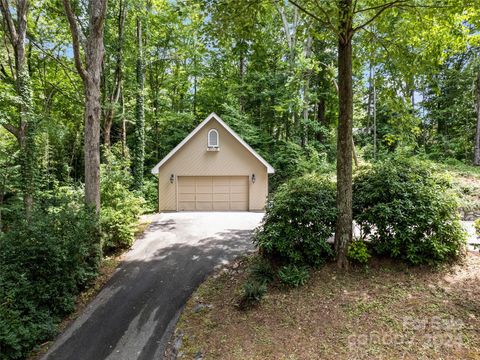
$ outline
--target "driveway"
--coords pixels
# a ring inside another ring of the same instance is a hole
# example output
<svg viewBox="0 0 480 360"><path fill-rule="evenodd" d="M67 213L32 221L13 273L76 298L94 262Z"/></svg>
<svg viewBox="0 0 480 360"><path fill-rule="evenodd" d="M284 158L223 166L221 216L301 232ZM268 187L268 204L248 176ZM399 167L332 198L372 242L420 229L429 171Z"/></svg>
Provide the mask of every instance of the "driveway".
<svg viewBox="0 0 480 360"><path fill-rule="evenodd" d="M83 359L162 359L166 343L170 336L181 309L191 294L214 268L252 250L251 237L252 231L261 221L263 213L234 212L200 213L189 213L183 212L152 215L152 223L142 237L136 241L122 263L107 284L79 317L59 337L43 358L50 360Z"/></svg>

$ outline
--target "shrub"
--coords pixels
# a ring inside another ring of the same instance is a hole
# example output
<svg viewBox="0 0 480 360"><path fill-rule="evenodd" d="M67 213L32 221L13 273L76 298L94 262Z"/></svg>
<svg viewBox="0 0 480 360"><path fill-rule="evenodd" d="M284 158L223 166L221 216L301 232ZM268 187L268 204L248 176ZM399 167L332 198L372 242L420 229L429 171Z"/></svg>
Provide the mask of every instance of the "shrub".
<svg viewBox="0 0 480 360"><path fill-rule="evenodd" d="M29 220L19 219L9 231L0 235L0 351L2 358L13 359L24 358L37 343L44 342L55 335L57 322L66 314L74 310L75 296L96 276L101 253L97 228L93 217L80 204L73 204L67 200L59 202L48 210L36 209Z"/></svg>
<svg viewBox="0 0 480 360"><path fill-rule="evenodd" d="M267 291L267 284L254 281L248 281L242 285L242 290L239 305L240 309L247 309L252 307L259 303L266 293Z"/></svg>
<svg viewBox="0 0 480 360"><path fill-rule="evenodd" d="M309 271L308 267L304 266L297 266L293 264L289 264L280 268L278 275L282 283L283 283L289 286L296 287L303 285L308 281L309 277Z"/></svg>
<svg viewBox="0 0 480 360"><path fill-rule="evenodd" d="M480 218L476 220L474 224L474 226L475 226L478 237L480 237Z"/></svg>
<svg viewBox="0 0 480 360"><path fill-rule="evenodd" d="M133 242L138 223L138 218L142 211L142 207L144 202L141 196L129 190L132 181L132 177L130 171L128 161L122 158L113 149L112 153L106 153L107 163L102 165L101 180L101 195L102 205L100 219L103 246L104 252L111 252L130 247Z"/></svg>
<svg viewBox="0 0 480 360"><path fill-rule="evenodd" d="M365 242L360 240L356 240L351 243L348 249L347 254L347 255L350 260L359 264L367 264L371 256L367 246Z"/></svg>
<svg viewBox="0 0 480 360"><path fill-rule="evenodd" d="M428 163L413 159L395 157L377 163L369 168L365 168L358 173L354 180L354 217L367 237L372 240L373 249L378 253L401 259L413 264L427 263L432 264L454 258L460 254L462 247L465 243L465 235L460 223L457 211L457 199L450 182L446 177L435 174L435 169Z"/></svg>
<svg viewBox="0 0 480 360"><path fill-rule="evenodd" d="M336 217L335 192L335 184L327 178L312 174L290 180L279 188L268 203L265 216L262 225L257 231L254 238L254 242L265 256L276 258L287 263L313 265L318 266L333 255L332 247L325 241L333 234Z"/></svg>
<svg viewBox="0 0 480 360"><path fill-rule="evenodd" d="M259 283L268 284L274 281L275 276L275 272L272 266L268 260L261 258L256 258L250 266L250 278Z"/></svg>

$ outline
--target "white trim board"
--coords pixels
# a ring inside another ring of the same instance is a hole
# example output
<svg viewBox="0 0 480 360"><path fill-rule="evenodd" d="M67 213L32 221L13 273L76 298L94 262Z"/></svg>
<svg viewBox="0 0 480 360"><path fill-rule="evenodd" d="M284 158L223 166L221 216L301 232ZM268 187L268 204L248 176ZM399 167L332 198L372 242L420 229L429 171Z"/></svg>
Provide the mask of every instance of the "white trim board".
<svg viewBox="0 0 480 360"><path fill-rule="evenodd" d="M212 113L204 120L187 136L172 150L151 170L152 174L158 174L160 167L164 164L193 137L197 133L213 118L219 122L225 129L253 155L264 165L266 166L268 174L273 174L275 171L273 167L262 157L254 150L236 133L215 113Z"/></svg>

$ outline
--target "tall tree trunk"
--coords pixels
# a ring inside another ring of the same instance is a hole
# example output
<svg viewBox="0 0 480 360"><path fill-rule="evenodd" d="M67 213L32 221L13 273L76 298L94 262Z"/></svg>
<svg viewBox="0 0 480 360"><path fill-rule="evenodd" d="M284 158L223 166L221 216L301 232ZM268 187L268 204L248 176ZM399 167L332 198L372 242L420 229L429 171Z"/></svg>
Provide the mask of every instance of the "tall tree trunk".
<svg viewBox="0 0 480 360"><path fill-rule="evenodd" d="M373 93L373 65L371 60L370 59L369 66L369 84L368 93L367 114L367 133L370 134L370 123L372 115L372 111Z"/></svg>
<svg viewBox="0 0 480 360"><path fill-rule="evenodd" d="M479 166L480 166L480 68L477 75L477 89L476 93L477 101L477 121L476 132L475 140L474 161L474 165Z"/></svg>
<svg viewBox="0 0 480 360"><path fill-rule="evenodd" d="M303 97L303 122L301 122L300 126L301 146L304 147L306 146L308 134L307 133L307 126L309 115L309 92L310 84L311 70L307 69L304 74ZM304 50L304 55L307 60L311 55L313 38L310 35L307 39Z"/></svg>
<svg viewBox="0 0 480 360"><path fill-rule="evenodd" d="M339 99L339 114L337 144L337 205L338 211L335 236L335 245L337 256L337 264L339 268L347 269L349 265L347 257L347 249L352 240L352 150L353 143L352 136L353 108L352 67L352 43L351 38L353 34L351 21L352 11L352 0L339 0L340 20L340 35L338 45L338 77Z"/></svg>
<svg viewBox="0 0 480 360"><path fill-rule="evenodd" d="M98 213L100 209L100 129L101 107L101 93L100 88L101 80L102 64L104 52L104 38L103 40L105 18L107 5L107 0L90 0L88 6L89 15L88 34L84 43L85 63L83 63L80 51L81 39L85 37L81 32L80 27L77 21L69 0L63 0L64 7L69 23L72 36L75 64L84 84L85 104L84 154L85 170L85 201L86 205L92 207Z"/></svg>
<svg viewBox="0 0 480 360"><path fill-rule="evenodd" d="M121 131L121 135L122 155L125 157L127 154L126 134L126 127L125 108L124 99L123 90L121 94L121 100L120 98L122 112L121 115L121 125L122 123Z"/></svg>
<svg viewBox="0 0 480 360"><path fill-rule="evenodd" d="M142 26L141 19L137 17L137 63L136 68L137 88L136 107L135 138L133 149L133 161L132 165L134 181L134 188L138 190L142 188L143 184L144 160L145 143L144 114L144 75L143 71Z"/></svg>
<svg viewBox="0 0 480 360"><path fill-rule="evenodd" d="M27 28L27 19L29 4L27 0L16 0L16 14L17 18L16 25L10 11L10 6L7 0L0 0L0 9L5 22L10 41L14 50L15 64L15 85L17 94L20 99L18 127L8 123L2 125L16 137L20 148L21 169L22 181L21 186L23 197L24 207L27 218L30 217L31 210L33 205L33 197L35 190L35 150L34 133L33 108L33 97L31 85L30 76L26 62L25 47Z"/></svg>
<svg viewBox="0 0 480 360"><path fill-rule="evenodd" d="M377 94L376 90L375 79L373 79L373 130L373 149L374 159L376 159L377 153Z"/></svg>
<svg viewBox="0 0 480 360"><path fill-rule="evenodd" d="M116 61L113 86L109 97L107 109L105 113L103 130L104 134L104 144L106 147L110 147L111 141L111 130L115 113L116 107L118 103L122 87L123 73L123 55L124 33L126 14L126 5L123 0L119 0L119 12L117 20L118 32Z"/></svg>

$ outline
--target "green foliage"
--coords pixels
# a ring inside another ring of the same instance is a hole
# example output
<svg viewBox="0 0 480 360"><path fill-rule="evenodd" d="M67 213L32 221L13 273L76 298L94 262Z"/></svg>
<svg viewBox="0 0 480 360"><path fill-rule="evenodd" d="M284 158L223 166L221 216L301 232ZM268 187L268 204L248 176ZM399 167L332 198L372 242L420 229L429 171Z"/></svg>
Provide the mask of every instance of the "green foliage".
<svg viewBox="0 0 480 360"><path fill-rule="evenodd" d="M240 309L248 309L258 304L267 292L267 285L264 283L253 281L248 281L243 284L241 291L241 294L239 304Z"/></svg>
<svg viewBox="0 0 480 360"><path fill-rule="evenodd" d="M351 243L349 247L347 252L347 256L350 260L359 264L367 264L371 256L366 243L365 242L360 240L356 240Z"/></svg>
<svg viewBox="0 0 480 360"><path fill-rule="evenodd" d="M96 276L101 253L99 245L93 241L97 238L97 226L91 215L84 210L83 206L71 202L71 199L56 197L57 205L50 207L48 211L40 209L35 210L28 222L24 219L19 219L9 231L0 235L0 300L0 352L3 359L23 359L35 345L50 339L55 335L57 322L74 308L76 294Z"/></svg>
<svg viewBox="0 0 480 360"><path fill-rule="evenodd" d="M299 264L319 265L332 256L333 252L326 240L333 234L336 217L336 200L335 184L328 178L312 174L290 180L279 188L268 202L265 216L261 227L255 234L254 242L263 254L269 257L277 258L288 263Z"/></svg>
<svg viewBox="0 0 480 360"><path fill-rule="evenodd" d="M354 217L367 238L371 239L373 248L377 253L401 259L413 264L427 263L431 264L449 260L459 256L465 243L465 235L460 223L457 211L458 203L449 179L435 174L435 168L428 163L411 158L393 157L387 160L376 163L372 167L361 169L354 179Z"/></svg>
<svg viewBox="0 0 480 360"><path fill-rule="evenodd" d="M477 236L480 237L480 218L476 220L474 224L475 228L476 228Z"/></svg>
<svg viewBox="0 0 480 360"><path fill-rule="evenodd" d="M101 194L102 206L100 216L101 233L102 237L104 251L111 252L130 247L134 239L134 234L138 224L138 218L141 213L144 202L143 198L128 189L132 183L132 177L129 170L128 161L124 159L117 153L114 147L111 153L107 151L105 155L107 163L102 165L101 178Z"/></svg>
<svg viewBox="0 0 480 360"><path fill-rule="evenodd" d="M158 180L156 176L151 175L144 178L144 184L142 189L143 191L143 195L145 202L144 209L145 213L153 213L158 211Z"/></svg>
<svg viewBox="0 0 480 360"><path fill-rule="evenodd" d="M272 265L268 260L261 257L257 257L259 258L255 258L254 262L250 265L249 270L249 275L252 280L258 283L268 284L274 281L275 277L275 272Z"/></svg>
<svg viewBox="0 0 480 360"><path fill-rule="evenodd" d="M309 268L305 266L298 266L293 264L289 264L284 266L280 268L278 272L278 276L282 283L289 286L296 287L303 285L305 285L308 280L310 276L309 272Z"/></svg>

